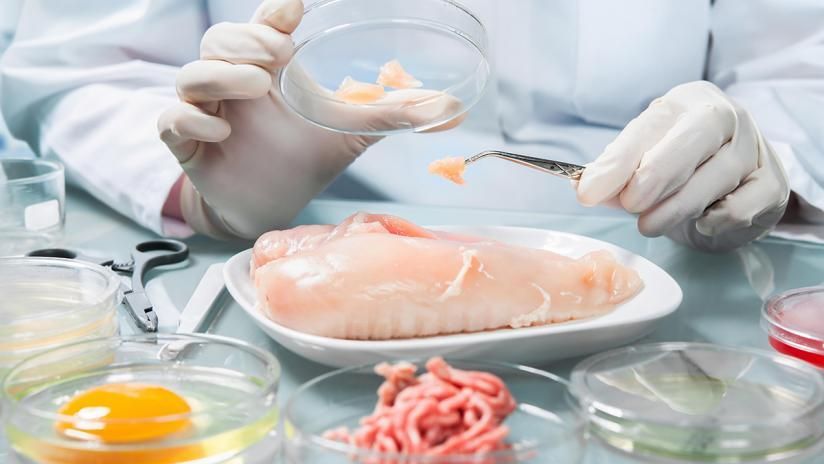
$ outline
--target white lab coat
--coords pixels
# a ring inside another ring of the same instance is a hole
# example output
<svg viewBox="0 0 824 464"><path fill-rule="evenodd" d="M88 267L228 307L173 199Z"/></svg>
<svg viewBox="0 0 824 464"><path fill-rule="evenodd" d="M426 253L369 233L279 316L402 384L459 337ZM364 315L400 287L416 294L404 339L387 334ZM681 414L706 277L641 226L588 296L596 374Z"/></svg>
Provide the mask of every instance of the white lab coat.
<svg viewBox="0 0 824 464"><path fill-rule="evenodd" d="M325 195L386 199L416 203L582 213L567 182L495 160L477 164L468 173L469 186L459 188L426 174L427 161L446 155L467 154L481 149L504 148L582 163L595 159L623 126L651 101L677 84L705 78L716 83L751 112L785 164L793 190L818 210L824 207L824 0L576 0L465 0L488 28L496 75L484 100L474 109L469 120L458 130L432 135L411 134L391 137L368 150ZM178 67L197 58L201 35L212 24L222 21L247 21L259 0L26 0L15 42L4 58L2 107L13 133L27 140L42 155L62 159L72 180L127 216L154 230L162 230L161 206L180 169L156 135L156 117L175 100L174 82Z"/></svg>
<svg viewBox="0 0 824 464"><path fill-rule="evenodd" d="M21 6L20 0L8 0L4 2L0 2L0 58L4 53L11 43L15 30ZM32 154L27 145L21 141L14 139L11 135L2 117L2 112L0 112L0 157L30 157ZM2 89L2 84L0 84L0 92Z"/></svg>

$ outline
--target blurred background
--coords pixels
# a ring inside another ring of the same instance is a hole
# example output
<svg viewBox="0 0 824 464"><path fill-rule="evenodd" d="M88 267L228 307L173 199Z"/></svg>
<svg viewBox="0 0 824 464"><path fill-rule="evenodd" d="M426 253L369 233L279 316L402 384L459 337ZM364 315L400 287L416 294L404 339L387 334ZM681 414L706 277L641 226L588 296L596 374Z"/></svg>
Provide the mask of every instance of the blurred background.
<svg viewBox="0 0 824 464"><path fill-rule="evenodd" d="M0 3L0 59L12 40L22 4L22 0L2 0ZM2 116L0 112L0 157L10 157L33 156L31 151L26 144L11 137ZM0 92L2 92L2 86L0 82Z"/></svg>

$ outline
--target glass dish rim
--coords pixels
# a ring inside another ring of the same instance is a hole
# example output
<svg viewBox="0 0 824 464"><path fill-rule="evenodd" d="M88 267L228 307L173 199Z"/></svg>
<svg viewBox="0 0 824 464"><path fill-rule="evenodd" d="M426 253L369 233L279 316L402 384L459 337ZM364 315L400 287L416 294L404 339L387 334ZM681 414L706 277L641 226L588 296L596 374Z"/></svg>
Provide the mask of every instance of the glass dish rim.
<svg viewBox="0 0 824 464"><path fill-rule="evenodd" d="M289 421L294 404L303 393L320 383L340 375L351 374L357 371L374 369L376 363L370 363L333 370L302 384L288 398L282 409L282 418L283 424L309 440L312 444L328 451L358 458L371 458L407 461L411 459L420 464L447 464L451 463L468 464L494 458L511 458L513 454L525 453L543 448L547 443L535 444L515 450L506 450L480 454L470 454L447 456L430 456L409 454L377 452L360 448L355 446L324 438L319 434L302 432ZM564 402L572 411L573 423L563 422L566 429L562 435L574 438L581 432L584 422L577 403L570 401L570 382L551 372L519 364L494 361L478 361L467 359L444 357L448 364L459 369L472 368L477 369L486 367L504 369L514 372L526 373L532 376L542 377L563 387L565 395ZM415 358L404 360L386 360L391 363L408 362L421 366L425 363L427 359ZM287 448L294 438L285 438L283 447Z"/></svg>
<svg viewBox="0 0 824 464"><path fill-rule="evenodd" d="M237 410L239 406L258 404L261 398L277 392L282 370L278 359L271 353L244 341L220 335L205 334L154 333L108 337L102 337L65 344L38 353L23 360L7 372L1 384L0 397L10 404L10 411L6 414L13 415L20 410L33 417L54 422L71 423L90 420L61 414L21 404L18 399L7 393L15 375L29 363L42 357L72 348L88 345L116 342L120 345L127 343L158 342L162 340L167 343L178 341L194 341L202 343L216 343L242 350L264 361L271 379L264 384L258 392L250 395L243 395L243 399L218 407L211 407L188 413L161 416L144 419L94 419L94 421L108 424L161 423L214 415L226 410ZM100 443L107 447L122 445L134 445L134 443Z"/></svg>
<svg viewBox="0 0 824 464"><path fill-rule="evenodd" d="M803 295L817 293L824 294L824 287L816 286L804 287L789 290L773 295L765 301L762 307L762 319L767 325L768 335L777 337L782 343L789 344L802 350L817 354L824 354L824 345L822 345L822 349L817 350L812 346L805 344L802 345L788 339L781 334L776 334L768 329L776 328L784 332L803 338L810 340L819 340L824 343L824 338L820 335L813 335L808 332L794 328L789 327L778 320L774 314L776 304L786 299Z"/></svg>
<svg viewBox="0 0 824 464"><path fill-rule="evenodd" d="M19 162L45 166L51 169L50 171L32 176L15 179L5 179L0 181L0 185L5 185L12 186L43 182L52 178L64 175L65 168L61 163L54 161L37 158L13 157L8 158L0 158L0 165L8 162L17 163Z"/></svg>
<svg viewBox="0 0 824 464"><path fill-rule="evenodd" d="M94 263L76 259L32 256L15 256L13 257L0 257L0 266L6 265L15 266L29 266L33 268L39 268L43 266L58 267L64 269L77 270L81 272L92 272L106 280L106 285L99 293L98 298L89 304L98 305L114 297L120 290L122 283L119 276L112 270ZM54 317L53 313L49 315L38 314L15 319L8 324L0 324L11 327L20 323L34 321L48 317ZM61 313L69 313L88 309L84 303L83 308L68 310ZM109 311L116 311L117 304L113 304Z"/></svg>
<svg viewBox="0 0 824 464"><path fill-rule="evenodd" d="M278 86L280 94L289 107L303 117L302 113L292 104L285 91L285 83L298 87L311 98L337 104L344 104L351 107L370 108L379 108L396 106L399 102L383 103L347 103L307 87L296 81L288 78L287 71L293 63L293 59L303 47L316 38L317 34L313 34L294 46L293 54L288 63L278 71ZM447 4L459 10L477 24L481 31L481 43L478 43L475 39L464 34L458 34L473 45L480 53L483 59L479 64L486 63L489 69L489 58L487 49L488 33L487 29L477 16L463 5L453 0L428 0ZM436 91L442 93L414 99L404 103L405 107L413 107L420 106L440 98L444 95L451 95L453 91L471 81L475 76L470 74L460 81L451 85L445 89ZM350 0L321 0L304 9L304 17L314 11L329 5ZM478 101L490 83L488 74L484 81L484 88L470 105L453 117L457 117L465 112Z"/></svg>
<svg viewBox="0 0 824 464"><path fill-rule="evenodd" d="M596 411L605 413L611 416L652 425L674 427L689 427L703 429L723 430L730 429L737 430L744 426L752 426L752 423L725 423L708 426L700 420L703 416L696 416L695 421L687 420L667 421L649 418L642 414L596 400L587 387L585 381L589 369L596 364L609 358L633 352L638 354L671 352L695 348L717 352L732 352L750 355L777 363L809 374L810 380L816 386L814 399L790 419L794 420L811 415L824 415L824 378L814 366L792 357L770 351L754 348L696 342L662 342L628 346L610 350L588 357L574 367L570 376L570 389L571 397L579 401L580 410L586 412L588 423ZM758 422L758 426L780 427L786 425L786 418L766 418Z"/></svg>

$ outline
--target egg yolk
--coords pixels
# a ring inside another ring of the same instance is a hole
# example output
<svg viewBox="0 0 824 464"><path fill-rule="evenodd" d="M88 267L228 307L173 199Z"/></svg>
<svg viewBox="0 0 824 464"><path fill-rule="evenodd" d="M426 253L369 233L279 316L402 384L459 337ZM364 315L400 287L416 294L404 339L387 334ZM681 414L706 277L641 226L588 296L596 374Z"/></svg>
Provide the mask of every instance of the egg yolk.
<svg viewBox="0 0 824 464"><path fill-rule="evenodd" d="M108 443L133 443L161 439L185 430L190 426L190 421L185 415L191 412L191 407L181 396L163 387L153 385L136 383L120 383L103 385L86 390L76 395L59 409L59 414L74 417L73 421L58 421L55 425L57 431L70 438Z"/></svg>

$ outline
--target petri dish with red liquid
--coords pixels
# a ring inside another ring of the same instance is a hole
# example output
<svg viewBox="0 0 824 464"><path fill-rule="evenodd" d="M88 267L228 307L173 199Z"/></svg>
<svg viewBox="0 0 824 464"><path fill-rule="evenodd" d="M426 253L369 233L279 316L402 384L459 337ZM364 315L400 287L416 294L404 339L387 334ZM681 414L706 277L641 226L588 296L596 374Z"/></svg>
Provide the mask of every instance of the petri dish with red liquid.
<svg viewBox="0 0 824 464"><path fill-rule="evenodd" d="M791 290L774 296L765 303L762 312L762 325L768 334L770 345L778 352L803 360L820 368L824 368L824 287L810 287Z"/></svg>

